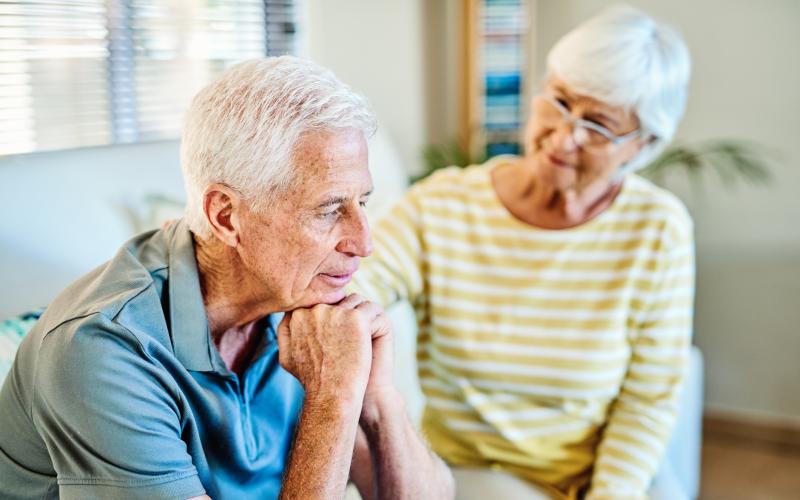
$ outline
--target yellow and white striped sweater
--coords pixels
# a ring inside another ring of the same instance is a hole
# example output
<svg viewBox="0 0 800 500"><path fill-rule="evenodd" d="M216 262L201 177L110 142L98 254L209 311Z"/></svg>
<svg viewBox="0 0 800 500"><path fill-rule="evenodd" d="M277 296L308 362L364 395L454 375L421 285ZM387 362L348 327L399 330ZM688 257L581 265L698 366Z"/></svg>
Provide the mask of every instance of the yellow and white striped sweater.
<svg viewBox="0 0 800 500"><path fill-rule="evenodd" d="M355 278L355 288L385 305L407 298L415 305L419 321L418 356L420 381L427 401L422 426L434 450L452 465L487 467L509 471L569 498L591 480L590 498L643 498L663 451L674 420L675 406L690 344L694 282L694 257L691 219L676 197L635 175L628 175L620 194L606 211L580 227L564 230L539 229L514 218L498 200L490 182L490 169L509 158L499 158L480 166L446 169L413 186L392 210L384 215L373 228L374 254L363 263Z"/></svg>

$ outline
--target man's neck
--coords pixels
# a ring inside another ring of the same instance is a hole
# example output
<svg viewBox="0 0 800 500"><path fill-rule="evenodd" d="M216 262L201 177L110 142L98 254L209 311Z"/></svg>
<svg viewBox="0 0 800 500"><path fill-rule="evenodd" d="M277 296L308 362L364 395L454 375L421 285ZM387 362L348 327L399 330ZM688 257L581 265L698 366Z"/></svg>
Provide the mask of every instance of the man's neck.
<svg viewBox="0 0 800 500"><path fill-rule="evenodd" d="M254 355L260 344L265 330L263 321L254 321L241 327L237 327L226 330L214 340L214 344L227 368L241 377L252 362Z"/></svg>
<svg viewBox="0 0 800 500"><path fill-rule="evenodd" d="M245 369L258 345L258 338L262 329L257 328L258 322L273 311L268 301L257 293L256 287L242 265L236 252L213 238L206 241L195 237L195 252L203 299L212 339L229 369L237 373Z"/></svg>

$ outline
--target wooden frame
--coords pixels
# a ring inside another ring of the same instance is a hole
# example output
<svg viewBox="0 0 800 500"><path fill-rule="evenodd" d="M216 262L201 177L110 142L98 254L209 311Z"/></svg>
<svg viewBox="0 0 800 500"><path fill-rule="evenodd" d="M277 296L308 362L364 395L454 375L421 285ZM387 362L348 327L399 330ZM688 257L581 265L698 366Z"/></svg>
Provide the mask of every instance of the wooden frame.
<svg viewBox="0 0 800 500"><path fill-rule="evenodd" d="M478 32L479 0L462 0L461 19L461 31L463 38L461 57L462 74L460 79L462 89L461 94L459 142L462 150L473 156L476 145L473 135L480 125L478 99L478 83L477 72L478 62L475 56L478 49Z"/></svg>
<svg viewBox="0 0 800 500"><path fill-rule="evenodd" d="M485 124L489 119L486 115L486 105L484 101L485 79L482 72L488 64L481 59L483 52L482 47L484 34L482 30L483 16L492 14L484 13L484 0L461 0L459 22L461 37L459 60L461 69L459 91L459 125L458 136L459 146L473 160L483 155L487 142L495 133L487 131ZM534 46L531 27L535 18L536 0L521 0L525 17L521 22L525 24L520 33L522 37L520 61L522 86L519 92L520 113L518 117L519 129L524 128L525 112L530 94L530 79L533 75Z"/></svg>

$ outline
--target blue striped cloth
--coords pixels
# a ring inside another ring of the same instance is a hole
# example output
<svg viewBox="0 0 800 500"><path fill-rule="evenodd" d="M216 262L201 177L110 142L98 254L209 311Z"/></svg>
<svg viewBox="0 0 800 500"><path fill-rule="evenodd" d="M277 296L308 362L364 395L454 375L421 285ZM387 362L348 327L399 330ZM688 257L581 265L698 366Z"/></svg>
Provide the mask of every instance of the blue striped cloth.
<svg viewBox="0 0 800 500"><path fill-rule="evenodd" d="M10 369L13 363L17 349L23 338L42 314L41 310L2 321L0 324L0 385Z"/></svg>

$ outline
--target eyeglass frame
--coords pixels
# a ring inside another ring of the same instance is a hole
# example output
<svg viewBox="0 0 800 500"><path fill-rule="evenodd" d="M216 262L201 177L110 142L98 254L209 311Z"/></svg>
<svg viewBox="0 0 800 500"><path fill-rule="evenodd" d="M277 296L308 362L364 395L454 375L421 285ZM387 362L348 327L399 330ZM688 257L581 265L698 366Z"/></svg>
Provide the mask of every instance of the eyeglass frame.
<svg viewBox="0 0 800 500"><path fill-rule="evenodd" d="M592 121L577 117L573 117L567 108L553 96L549 94L541 94L540 96L557 110L562 115L562 119L566 121L569 125L573 127L573 132L578 127L595 131L603 136L612 145L617 146L637 137L641 135L641 129L639 128L625 134L619 135L615 134L605 127ZM593 146L604 146L608 144L596 144ZM579 146L584 147L584 145Z"/></svg>

